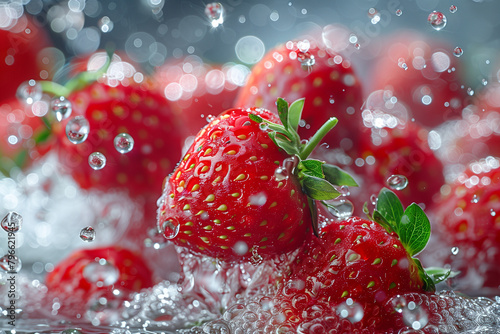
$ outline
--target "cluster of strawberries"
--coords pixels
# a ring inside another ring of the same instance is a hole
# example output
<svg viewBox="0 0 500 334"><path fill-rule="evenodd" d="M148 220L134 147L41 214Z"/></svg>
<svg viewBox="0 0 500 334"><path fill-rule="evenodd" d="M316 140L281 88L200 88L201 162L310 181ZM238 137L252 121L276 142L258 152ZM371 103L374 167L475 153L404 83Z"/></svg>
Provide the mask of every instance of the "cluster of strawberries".
<svg viewBox="0 0 500 334"><path fill-rule="evenodd" d="M500 121L496 84L489 84L473 98L461 83L460 64L446 45L414 35L388 38L382 53L373 61L371 74L362 76L355 72L355 62L325 46L324 40L315 36L288 42L271 50L255 65L243 86L233 83L230 66L210 66L193 57L169 61L151 75L112 77L110 69L122 66L136 70L140 67L117 56L106 58L103 75L90 82L86 70L94 56L73 60L70 67L77 75L64 85L44 83L45 95L71 102L71 116L57 120L51 111L42 117L34 103L19 102L11 88L27 80L48 80L54 74L37 66L37 53L50 44L41 29L33 28L0 32L0 39L12 44L6 49L13 62L0 63L1 87L12 78L0 93L0 168L7 177L14 168L29 168L49 151L57 152L61 166L84 189L125 192L132 200L143 203L145 220L129 222L127 239L137 242L138 252L157 218L157 230L167 239L192 254L236 265L255 259L275 260L284 254L296 253L284 272L271 281L277 286L274 303L291 305L281 322L295 328L306 320L307 309L334 310L348 301L362 307L362 318L349 318L357 330L382 331L398 330L408 325L397 312L387 306L394 296L411 293L433 293L436 283L458 274L452 281L467 292L495 293L500 285L497 262L500 250L500 165L496 149ZM109 301L126 301L130 293L152 286L156 281L139 253L122 248L118 240L108 247L76 251L45 277L50 298L72 295L71 313L80 305L91 307L104 296ZM88 120L88 139L76 145L67 138L67 125L77 116ZM125 154L116 149L115 137L127 133L134 141L134 148ZM96 171L89 166L88 156L97 151L106 157L105 167ZM331 318L324 316L323 328L338 328L342 312L331 312ZM116 277L111 282L98 273L111 265ZM414 256L421 252L423 264L448 268L426 270ZM454 166L457 173L445 176L445 170ZM18 23L33 25L25 16Z"/></svg>

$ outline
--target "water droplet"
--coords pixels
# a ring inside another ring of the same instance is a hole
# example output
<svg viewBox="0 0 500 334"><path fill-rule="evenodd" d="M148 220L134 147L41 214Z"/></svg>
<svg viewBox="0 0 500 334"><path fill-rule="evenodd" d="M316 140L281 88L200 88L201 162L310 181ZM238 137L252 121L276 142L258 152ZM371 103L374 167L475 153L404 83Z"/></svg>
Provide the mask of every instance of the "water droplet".
<svg viewBox="0 0 500 334"><path fill-rule="evenodd" d="M463 49L459 47L455 47L453 51L453 53L456 57L460 57L463 53Z"/></svg>
<svg viewBox="0 0 500 334"><path fill-rule="evenodd" d="M133 149L134 145L134 139L127 133L119 133L114 139L114 146L115 148L118 152L123 154L128 153Z"/></svg>
<svg viewBox="0 0 500 334"><path fill-rule="evenodd" d="M492 216L496 216L496 211L494 209L490 209L490 215Z"/></svg>
<svg viewBox="0 0 500 334"><path fill-rule="evenodd" d="M297 52L297 58L300 62L301 63L303 68L305 69L309 69L311 67L315 64L315 57L309 52Z"/></svg>
<svg viewBox="0 0 500 334"><path fill-rule="evenodd" d="M467 90L467 94L470 96L473 96L475 92L474 91L473 89L469 87Z"/></svg>
<svg viewBox="0 0 500 334"><path fill-rule="evenodd" d="M96 234L96 233L93 227L89 226L84 228L80 231L80 238L84 241L90 242L94 241Z"/></svg>
<svg viewBox="0 0 500 334"><path fill-rule="evenodd" d="M443 13L436 11L434 11L428 15L428 21L434 29L438 31L443 29L446 25L447 21L446 17Z"/></svg>
<svg viewBox="0 0 500 334"><path fill-rule="evenodd" d="M372 205L376 205L377 203L377 195L373 194L370 197L370 201Z"/></svg>
<svg viewBox="0 0 500 334"><path fill-rule="evenodd" d="M7 232L14 232L12 233L18 232L21 228L23 221L23 217L19 214L17 212L11 211L2 219L1 223L1 227Z"/></svg>
<svg viewBox="0 0 500 334"><path fill-rule="evenodd" d="M158 250L163 248L169 244L167 240L161 232L156 228L151 228L148 232L148 237L144 239L144 245L147 247L151 247Z"/></svg>
<svg viewBox="0 0 500 334"><path fill-rule="evenodd" d="M26 104L31 105L35 102L40 101L42 97L43 93L41 85L34 80L30 80L22 83L18 88L16 92L17 98L22 102Z"/></svg>
<svg viewBox="0 0 500 334"><path fill-rule="evenodd" d="M449 9L449 10L451 13L455 13L457 10L457 6L455 5L451 5Z"/></svg>
<svg viewBox="0 0 500 334"><path fill-rule="evenodd" d="M474 194L471 200L471 203L477 204L479 201L479 196L476 194Z"/></svg>
<svg viewBox="0 0 500 334"><path fill-rule="evenodd" d="M397 9L395 13L397 17L398 16L401 16L403 12L401 9Z"/></svg>
<svg viewBox="0 0 500 334"><path fill-rule="evenodd" d="M15 255L9 254L5 254L4 256L0 258L0 269L6 272L12 273L16 273L20 271L22 267L22 263L20 259Z"/></svg>
<svg viewBox="0 0 500 334"><path fill-rule="evenodd" d="M119 270L115 266L104 259L100 259L99 261L94 261L86 265L83 270L82 274L85 279L90 283L94 283L99 287L112 285L117 282L120 275Z"/></svg>
<svg viewBox="0 0 500 334"><path fill-rule="evenodd" d="M353 45L355 46L354 47L359 50L361 46L359 45L361 44L357 43Z"/></svg>
<svg viewBox="0 0 500 334"><path fill-rule="evenodd" d="M162 223L160 227L160 231L164 236L167 239L171 239L175 238L178 234L179 233L180 225L178 221L172 218L169 218Z"/></svg>
<svg viewBox="0 0 500 334"><path fill-rule="evenodd" d="M70 142L74 144L79 144L83 142L87 139L89 133L90 127L88 120L82 116L77 116L72 119L67 123L66 128L66 135Z"/></svg>
<svg viewBox="0 0 500 334"><path fill-rule="evenodd" d="M403 175L391 175L387 180L386 182L389 187L395 190L402 190L406 188L408 184L408 179Z"/></svg>
<svg viewBox="0 0 500 334"><path fill-rule="evenodd" d="M362 306L358 303L354 302L351 298L349 298L344 302L337 306L336 311L338 315L342 318L347 319L352 323L355 323L361 321L364 315L364 311Z"/></svg>
<svg viewBox="0 0 500 334"><path fill-rule="evenodd" d="M67 329L63 331L59 334L82 334L82 332L76 329Z"/></svg>
<svg viewBox="0 0 500 334"><path fill-rule="evenodd" d="M459 248L457 247L452 247L451 250L452 255L457 255L459 252Z"/></svg>
<svg viewBox="0 0 500 334"><path fill-rule="evenodd" d="M206 121L209 123L213 121L216 117L213 115L209 115L206 117Z"/></svg>
<svg viewBox="0 0 500 334"><path fill-rule="evenodd" d="M106 163L106 158L102 153L98 152L94 152L89 155L88 162L90 167L95 170L99 170L105 167Z"/></svg>
<svg viewBox="0 0 500 334"><path fill-rule="evenodd" d="M341 186L341 187L337 189L340 193L341 196L346 197L350 195L350 190L348 186Z"/></svg>
<svg viewBox="0 0 500 334"><path fill-rule="evenodd" d="M403 319L406 324L415 330L419 330L426 326L428 322L428 316L424 309L415 304L412 300L402 311Z"/></svg>
<svg viewBox="0 0 500 334"><path fill-rule="evenodd" d="M277 167L279 168L276 168L274 175L277 181L282 181L287 179L288 177L287 170L281 167Z"/></svg>
<svg viewBox="0 0 500 334"><path fill-rule="evenodd" d="M209 20L211 25L215 28L223 24L224 20L224 10L222 4L217 2L213 2L206 5L205 10L205 14Z"/></svg>
<svg viewBox="0 0 500 334"><path fill-rule="evenodd" d="M262 130L267 130L268 128L268 124L264 122L260 122L262 123L259 123L259 128Z"/></svg>
<svg viewBox="0 0 500 334"><path fill-rule="evenodd" d="M403 296L398 295L392 299L391 302L393 307L396 312L401 313L403 312L403 310L406 306L407 305L406 300Z"/></svg>
<svg viewBox="0 0 500 334"><path fill-rule="evenodd" d="M56 120L60 122L60 121L67 118L71 115L72 111L72 106L71 102L64 97L60 96L53 99L52 98L51 105L51 109L54 114L55 114Z"/></svg>
<svg viewBox="0 0 500 334"><path fill-rule="evenodd" d="M484 77L481 81L482 85L485 86L489 83L488 82L486 78L485 80Z"/></svg>
<svg viewBox="0 0 500 334"><path fill-rule="evenodd" d="M339 200L332 200L326 201L324 202L328 205L327 207L330 212L336 217L341 220L344 220L352 216L354 211L354 205L348 200L343 199Z"/></svg>
<svg viewBox="0 0 500 334"><path fill-rule="evenodd" d="M282 165L285 170L288 174L293 174L295 171L296 166L297 168L298 162L299 162L297 157L296 156L292 156L294 157L291 157L284 159Z"/></svg>

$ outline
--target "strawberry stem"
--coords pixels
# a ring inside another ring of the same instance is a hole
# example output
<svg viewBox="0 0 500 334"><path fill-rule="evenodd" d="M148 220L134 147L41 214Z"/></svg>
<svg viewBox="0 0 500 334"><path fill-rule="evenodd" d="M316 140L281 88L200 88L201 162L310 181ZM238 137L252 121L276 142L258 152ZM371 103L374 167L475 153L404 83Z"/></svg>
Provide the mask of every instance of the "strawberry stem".
<svg viewBox="0 0 500 334"><path fill-rule="evenodd" d="M312 152L325 136L328 132L334 128L338 122L338 119L334 117L330 117L322 126L310 139L307 144L302 147L299 157L301 160L305 160Z"/></svg>
<svg viewBox="0 0 500 334"><path fill-rule="evenodd" d="M72 92L68 88L60 84L54 82L48 81L39 81L38 83L40 84L43 92L50 94L54 96L62 96L67 97Z"/></svg>

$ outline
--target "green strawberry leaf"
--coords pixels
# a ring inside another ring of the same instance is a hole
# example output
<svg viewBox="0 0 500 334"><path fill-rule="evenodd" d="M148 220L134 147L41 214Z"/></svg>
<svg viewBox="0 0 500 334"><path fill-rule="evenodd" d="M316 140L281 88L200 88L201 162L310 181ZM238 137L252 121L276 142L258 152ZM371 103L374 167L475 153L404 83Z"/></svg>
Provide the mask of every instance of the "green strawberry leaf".
<svg viewBox="0 0 500 334"><path fill-rule="evenodd" d="M359 186L356 182L353 177L339 167L324 163L322 167L325 177L331 184L341 186Z"/></svg>
<svg viewBox="0 0 500 334"><path fill-rule="evenodd" d="M392 227L392 230L399 234L399 228L402 217L404 213L404 208L396 194L387 188L382 188L377 198L376 210L384 217L386 222Z"/></svg>
<svg viewBox="0 0 500 334"><path fill-rule="evenodd" d="M297 147L291 142L287 138L280 134L275 132L270 132L269 135L276 145L282 149L289 155L293 156L298 154L299 153Z"/></svg>
<svg viewBox="0 0 500 334"><path fill-rule="evenodd" d="M456 272L449 269L442 268L436 267L429 267L424 269L427 275L431 277L435 283L438 283L444 281L448 278L452 278L455 277L460 274L460 272Z"/></svg>
<svg viewBox="0 0 500 334"><path fill-rule="evenodd" d="M424 211L416 204L414 203L406 208L403 215L400 220L399 226L397 232L399 235L401 242L406 249L410 256L414 256L424 249L430 237L431 229L430 223Z"/></svg>
<svg viewBox="0 0 500 334"><path fill-rule="evenodd" d="M323 179L325 176L323 173L322 166L324 162L317 160L312 159L308 159L300 162L298 166L299 170L303 173L312 176Z"/></svg>
<svg viewBox="0 0 500 334"><path fill-rule="evenodd" d="M386 229L387 232L390 233L394 232L394 228L393 227L384 217L379 211L375 210L373 211L372 220L373 220Z"/></svg>
<svg viewBox="0 0 500 334"><path fill-rule="evenodd" d="M312 222L312 226L315 236L319 237L318 215L316 201L310 197L307 197L309 209L311 214Z"/></svg>
<svg viewBox="0 0 500 334"><path fill-rule="evenodd" d="M251 120L257 123L261 123L265 120L263 118L257 115L253 114L250 114L248 115Z"/></svg>
<svg viewBox="0 0 500 334"><path fill-rule="evenodd" d="M435 281L427 274L422 265L419 259L415 258L411 258L416 264L418 268L419 274L424 284L422 288L426 291L433 292L436 290L435 285Z"/></svg>
<svg viewBox="0 0 500 334"><path fill-rule="evenodd" d="M278 98L276 103L277 105L277 107L278 115L282 123L285 128L288 128L288 123L289 125L288 119L289 115L288 108L288 104L284 99L280 98Z"/></svg>
<svg viewBox="0 0 500 334"><path fill-rule="evenodd" d="M300 121L305 101L306 100L302 98L293 102L289 107L288 113L289 127L295 131L297 132Z"/></svg>
<svg viewBox="0 0 500 334"><path fill-rule="evenodd" d="M319 200L329 200L337 198L340 194L329 182L323 179L312 176L305 174L303 179L301 181L302 186L307 196L311 197L312 199Z"/></svg>

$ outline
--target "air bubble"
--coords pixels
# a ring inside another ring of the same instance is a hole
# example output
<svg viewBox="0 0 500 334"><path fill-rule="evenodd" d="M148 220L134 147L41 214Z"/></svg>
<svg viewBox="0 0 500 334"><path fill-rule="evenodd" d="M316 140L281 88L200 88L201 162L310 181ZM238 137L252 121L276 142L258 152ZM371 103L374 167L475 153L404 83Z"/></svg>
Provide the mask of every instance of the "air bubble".
<svg viewBox="0 0 500 334"><path fill-rule="evenodd" d="M128 153L133 149L134 145L134 140L131 135L130 135L126 133L119 133L114 139L114 146L117 151L122 154Z"/></svg>
<svg viewBox="0 0 500 334"><path fill-rule="evenodd" d="M23 217L19 214L17 212L11 211L3 218L1 222L1 226L6 232L10 232L14 233L18 232L21 228L23 221Z"/></svg>
<svg viewBox="0 0 500 334"><path fill-rule="evenodd" d="M96 233L93 227L89 226L84 228L80 231L80 238L84 241L91 242L95 240L96 234Z"/></svg>
<svg viewBox="0 0 500 334"><path fill-rule="evenodd" d="M458 57L462 56L463 52L463 49L459 47L455 47L453 51L454 56Z"/></svg>
<svg viewBox="0 0 500 334"><path fill-rule="evenodd" d="M79 144L84 142L87 138L89 133L90 127L88 120L82 116L77 116L69 121L66 126L66 135L69 141L75 144Z"/></svg>
<svg viewBox="0 0 500 334"><path fill-rule="evenodd" d="M106 163L106 158L102 153L98 152L94 152L89 155L88 162L90 167L95 170L100 170L105 167Z"/></svg>
<svg viewBox="0 0 500 334"><path fill-rule="evenodd" d="M116 283L120 275L119 270L115 266L104 259L100 259L99 261L95 261L87 264L84 268L82 274L85 279L90 283L95 283L98 287L106 286L110 286Z"/></svg>
<svg viewBox="0 0 500 334"><path fill-rule="evenodd" d="M19 100L25 104L32 105L33 103L41 100L43 93L41 85L34 80L30 80L21 84L16 91L16 95Z"/></svg>
<svg viewBox="0 0 500 334"><path fill-rule="evenodd" d="M167 239L171 239L175 238L178 234L179 233L180 225L178 221L172 218L165 220L160 227L160 231L164 236Z"/></svg>
<svg viewBox="0 0 500 334"><path fill-rule="evenodd" d="M406 188L408 184L408 179L403 175L391 175L387 180L386 182L389 187L395 190L402 190Z"/></svg>
<svg viewBox="0 0 500 334"><path fill-rule="evenodd" d="M223 24L224 20L224 10L222 4L217 2L213 2L206 5L205 10L205 14L209 20L211 26L215 28Z"/></svg>
<svg viewBox="0 0 500 334"><path fill-rule="evenodd" d="M439 31L441 30L446 26L447 20L446 16L443 13L436 11L431 12L428 17L428 21L431 25L434 30Z"/></svg>

